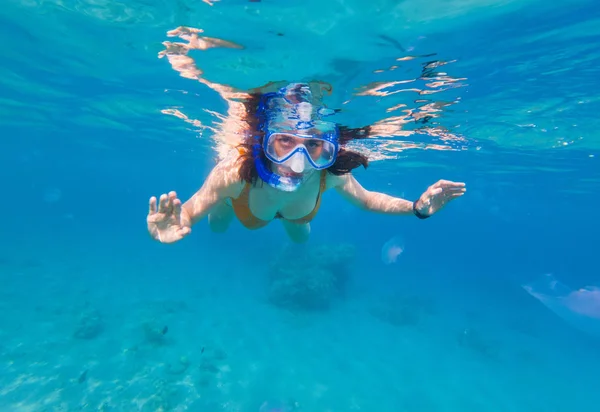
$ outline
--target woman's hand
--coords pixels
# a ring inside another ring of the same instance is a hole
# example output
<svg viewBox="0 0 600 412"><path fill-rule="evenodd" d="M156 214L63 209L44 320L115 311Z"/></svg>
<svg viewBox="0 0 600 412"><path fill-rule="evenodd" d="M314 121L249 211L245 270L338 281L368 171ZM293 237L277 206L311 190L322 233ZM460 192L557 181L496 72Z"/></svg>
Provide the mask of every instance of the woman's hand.
<svg viewBox="0 0 600 412"><path fill-rule="evenodd" d="M422 215L427 217L432 215L441 210L448 203L452 200L461 196L466 192L465 183L459 182L455 182L444 180L440 180L429 187L420 197L416 202L414 206L417 212Z"/></svg>
<svg viewBox="0 0 600 412"><path fill-rule="evenodd" d="M182 221L182 205L175 192L171 191L168 195L164 194L160 196L159 204L157 210L157 200L154 196L150 198L149 205L149 212L147 218L148 231L153 238L163 243L173 243L181 239L191 233L191 228Z"/></svg>

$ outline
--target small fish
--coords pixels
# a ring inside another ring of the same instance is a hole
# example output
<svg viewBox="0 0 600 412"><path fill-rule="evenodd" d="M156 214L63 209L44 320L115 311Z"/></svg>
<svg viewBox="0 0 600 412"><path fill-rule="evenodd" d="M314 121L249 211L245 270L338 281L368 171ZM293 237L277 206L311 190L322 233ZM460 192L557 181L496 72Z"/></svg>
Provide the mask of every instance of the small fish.
<svg viewBox="0 0 600 412"><path fill-rule="evenodd" d="M78 383L80 383L80 384L86 381L87 377L88 370L87 369L83 372L82 372L78 379Z"/></svg>
<svg viewBox="0 0 600 412"><path fill-rule="evenodd" d="M203 354L205 349L203 346L201 349L201 354Z"/></svg>
<svg viewBox="0 0 600 412"><path fill-rule="evenodd" d="M163 334L161 335L166 335L166 334L168 331L168 326L164 326L164 328L163 328L161 333Z"/></svg>

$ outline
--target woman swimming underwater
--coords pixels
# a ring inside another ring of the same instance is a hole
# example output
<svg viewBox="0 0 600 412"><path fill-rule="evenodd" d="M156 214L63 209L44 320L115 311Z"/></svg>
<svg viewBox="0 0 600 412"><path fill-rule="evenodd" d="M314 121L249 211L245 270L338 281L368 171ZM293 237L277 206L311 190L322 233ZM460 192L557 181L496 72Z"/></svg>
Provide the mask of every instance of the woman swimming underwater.
<svg viewBox="0 0 600 412"><path fill-rule="evenodd" d="M439 211L449 202L463 195L466 191L464 183L441 180L431 185L415 202L364 189L350 172L360 166L367 167L368 161L364 155L344 148L345 144L354 139L368 137L369 127L352 129L321 119L322 108L314 105L309 84L293 83L274 92L254 94L245 104L247 129L245 141L229 156L220 161L210 173L201 188L182 205L175 192L161 195L157 203L156 197L150 198L147 220L148 231L154 239L164 243L173 243L188 235L193 225L208 215L209 227L216 232L225 232L234 216L248 229L262 228L274 219L280 220L290 238L295 242L304 242L309 238L311 221L319 210L323 192L332 188L353 204L365 210L396 215L412 215L424 220Z"/></svg>

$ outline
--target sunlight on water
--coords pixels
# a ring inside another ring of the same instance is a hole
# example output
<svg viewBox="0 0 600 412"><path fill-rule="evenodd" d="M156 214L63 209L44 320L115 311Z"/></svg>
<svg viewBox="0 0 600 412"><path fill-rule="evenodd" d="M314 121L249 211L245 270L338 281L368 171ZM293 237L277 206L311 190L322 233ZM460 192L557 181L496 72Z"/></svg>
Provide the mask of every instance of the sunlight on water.
<svg viewBox="0 0 600 412"><path fill-rule="evenodd" d="M465 78L453 78L442 70L449 62L433 60L434 55L420 56L407 55L396 59L396 64L387 70L376 70L377 76L398 69L398 73L405 71L404 62L420 61L421 71L416 78L383 82L373 82L363 86L357 86L354 93L346 97L342 105L348 104L352 99L365 96L377 98L376 104L380 106L400 94L404 93L411 96L395 98L384 112L394 114L403 113L381 119L370 125L369 138L382 140L369 145L354 143L353 148L369 155L370 160L392 158L393 154L409 149L452 150L462 150L468 143L464 137L455 135L439 121L447 107L459 102L459 97L452 101L436 101L428 96L465 86ZM215 91L227 104L227 114L223 116L213 112L211 113L221 121L221 125L216 129L209 125L204 125L200 119L192 119L180 109L173 108L163 109L163 113L177 117L192 125L198 130L211 129L221 157L244 139L248 126L244 125L247 114L243 101L248 101L253 93L274 90L274 84L267 85L250 90L243 90L209 81L200 66L191 55L192 51L205 51L216 48L235 49L242 50L245 46L228 41L204 36L201 28L180 27L166 33L168 37L178 37L181 41L163 41L165 49L158 54L159 58L166 57L174 70L187 79L198 81ZM327 83L326 88L335 95L337 89ZM344 108L335 111L343 114ZM280 88L286 82L279 82ZM421 96L415 99L414 95Z"/></svg>
<svg viewBox="0 0 600 412"><path fill-rule="evenodd" d="M7 90L40 97L39 104L25 111L17 98L3 97L7 123L44 127L49 118L60 117L65 125L131 132L133 120L146 138L186 141L186 131L193 130L197 136L208 137L219 131L216 141L219 152L238 139L233 126L241 117L239 98L273 81L324 81L334 88L326 103L340 109L339 122L356 128L371 124L376 142L362 142L357 149L370 153L371 160L395 158L408 149L463 150L495 147L553 149L583 148L598 149L600 139L581 117L600 109L600 101L586 86L599 60L593 44L582 40L599 35L596 21L566 21L563 28L552 27L524 34L505 26L501 26L502 40L490 46L492 53L486 53L487 42L468 35L468 28L490 22L490 29L505 16L524 9L525 15L542 3L534 0L428 2L426 8L416 1L393 2L380 0L365 8L359 0L324 3L310 0L298 8L292 3L282 6L267 2L229 1L126 2L53 0L49 1L10 1L11 11L23 10L29 25L38 25L38 32L21 36L25 49L36 50L47 59L44 67L33 67L12 49L4 46L10 69L4 68L0 82ZM212 95L190 82L176 90L149 81L152 76L165 76L165 67L152 59L157 54L168 59L173 69L186 79L195 80L217 93ZM133 101L126 91L134 79L145 81L147 99ZM183 123L170 122L160 129L149 127L149 122L158 122L158 111L180 118ZM30 72L41 71L50 82L42 82L18 69L25 65ZM579 45L552 52L558 42L581 40ZM28 29L12 21L9 32L24 33ZM470 85L469 77L487 67L476 85ZM76 111L68 103L73 98L83 103ZM225 102L226 110L213 103L216 95ZM85 84L104 93L91 93L80 87ZM465 27L463 40L455 31L458 26ZM554 83L561 97L545 87ZM467 38L471 42L466 50L458 50ZM537 13L554 12L547 4ZM67 82L62 73L78 76ZM517 49L516 44L527 44L529 49ZM86 30L78 30L78 24L86 24ZM185 22L200 22L186 27ZM573 8L586 2L576 1ZM531 89L523 89L521 81Z"/></svg>

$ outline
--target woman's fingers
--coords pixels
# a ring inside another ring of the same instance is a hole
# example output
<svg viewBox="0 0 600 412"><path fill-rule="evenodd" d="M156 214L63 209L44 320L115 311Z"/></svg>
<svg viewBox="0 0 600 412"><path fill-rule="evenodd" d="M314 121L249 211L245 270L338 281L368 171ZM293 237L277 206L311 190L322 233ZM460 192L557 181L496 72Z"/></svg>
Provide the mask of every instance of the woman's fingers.
<svg viewBox="0 0 600 412"><path fill-rule="evenodd" d="M150 197L149 208L149 213L157 213L171 214L175 212L174 207L176 201L181 207L181 202L177 198L176 192L173 191L168 194L162 194L159 199L158 204L158 210L156 210L156 202L157 202L155 197Z"/></svg>
<svg viewBox="0 0 600 412"><path fill-rule="evenodd" d="M179 220L179 218L181 214L181 209L182 205L180 200L176 198L177 199L174 199L172 203L173 207L173 213Z"/></svg>
<svg viewBox="0 0 600 412"><path fill-rule="evenodd" d="M466 189L464 188L449 188L444 190L445 192L453 194L456 193L460 193L464 194L466 191Z"/></svg>
<svg viewBox="0 0 600 412"><path fill-rule="evenodd" d="M440 180L434 184L433 187L439 187L445 189L443 190L456 189L465 189L466 185L465 183L461 182L454 182L446 180Z"/></svg>
<svg viewBox="0 0 600 412"><path fill-rule="evenodd" d="M453 193L448 196L451 200L452 199L463 196L464 194L464 192L460 193Z"/></svg>
<svg viewBox="0 0 600 412"><path fill-rule="evenodd" d="M155 214L157 211L157 201L156 197L152 196L149 201L149 214Z"/></svg>
<svg viewBox="0 0 600 412"><path fill-rule="evenodd" d="M170 215L171 214L173 214L174 210L174 201L177 200L176 192L172 191L168 193L168 198L166 208L166 213Z"/></svg>
<svg viewBox="0 0 600 412"><path fill-rule="evenodd" d="M441 181L437 182L446 187L464 187L467 185L463 182L456 182L445 180L439 180Z"/></svg>
<svg viewBox="0 0 600 412"><path fill-rule="evenodd" d="M434 196L439 194L442 193L443 189L444 188L438 187L431 189L431 196Z"/></svg>
<svg viewBox="0 0 600 412"><path fill-rule="evenodd" d="M185 225L178 230L178 232L181 237L185 237L186 236L190 233L191 233L191 229Z"/></svg>
<svg viewBox="0 0 600 412"><path fill-rule="evenodd" d="M168 198L166 194L162 194L160 197L159 201L158 212L161 213L166 213L167 211L167 206Z"/></svg>

